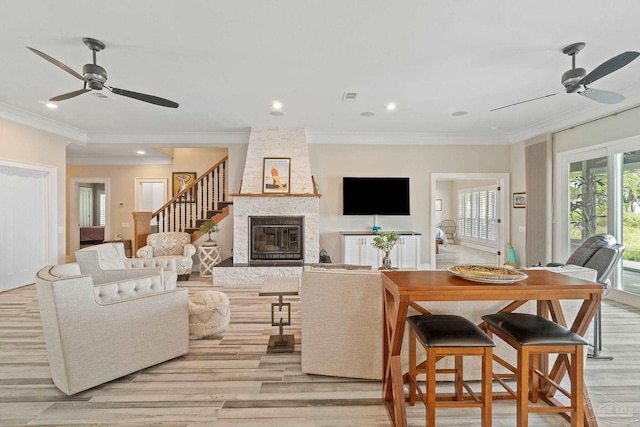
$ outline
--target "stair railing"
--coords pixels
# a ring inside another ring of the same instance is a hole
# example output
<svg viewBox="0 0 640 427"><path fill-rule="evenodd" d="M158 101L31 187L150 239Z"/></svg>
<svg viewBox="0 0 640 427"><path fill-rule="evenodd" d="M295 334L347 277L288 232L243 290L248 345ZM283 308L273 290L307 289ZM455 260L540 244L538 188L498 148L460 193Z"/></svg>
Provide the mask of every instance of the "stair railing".
<svg viewBox="0 0 640 427"><path fill-rule="evenodd" d="M151 227L151 233L177 231L182 232L188 229L198 228L197 219L207 219L209 211L219 210L219 203L227 200L228 190L227 186L228 156L227 155L192 183L178 193L162 207L152 214Z"/></svg>

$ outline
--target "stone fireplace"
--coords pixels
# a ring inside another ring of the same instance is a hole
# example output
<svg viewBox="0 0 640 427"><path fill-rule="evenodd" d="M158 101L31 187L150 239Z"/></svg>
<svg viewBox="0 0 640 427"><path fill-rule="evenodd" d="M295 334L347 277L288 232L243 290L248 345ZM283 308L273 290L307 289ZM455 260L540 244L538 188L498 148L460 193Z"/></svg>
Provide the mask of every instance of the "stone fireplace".
<svg viewBox="0 0 640 427"><path fill-rule="evenodd" d="M247 154L240 192L232 195L233 205L233 267L214 268L214 283L229 284L262 283L265 277L281 276L286 277L295 277L301 275L301 266L305 263L317 263L319 258L319 201L320 195L315 192L310 166L305 130L301 128L291 129L251 129ZM264 158L288 158L290 167L288 174L288 192L278 193L264 193ZM297 225L281 222L279 232L274 229L265 230L274 224L263 225L264 243L253 241L254 233L253 224L257 217L268 218L270 222L289 221L296 217ZM261 249L276 247L270 255ZM294 256L292 249L294 245L298 250ZM259 254L258 260L253 256Z"/></svg>

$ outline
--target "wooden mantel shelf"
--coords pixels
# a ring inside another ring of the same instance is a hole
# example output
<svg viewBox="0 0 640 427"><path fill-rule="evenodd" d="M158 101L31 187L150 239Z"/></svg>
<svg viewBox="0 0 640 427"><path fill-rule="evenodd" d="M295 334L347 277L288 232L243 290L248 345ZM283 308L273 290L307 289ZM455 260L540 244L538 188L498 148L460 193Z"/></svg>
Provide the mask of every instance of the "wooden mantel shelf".
<svg viewBox="0 0 640 427"><path fill-rule="evenodd" d="M229 194L230 197L322 197L322 194L318 193L237 193L233 194Z"/></svg>

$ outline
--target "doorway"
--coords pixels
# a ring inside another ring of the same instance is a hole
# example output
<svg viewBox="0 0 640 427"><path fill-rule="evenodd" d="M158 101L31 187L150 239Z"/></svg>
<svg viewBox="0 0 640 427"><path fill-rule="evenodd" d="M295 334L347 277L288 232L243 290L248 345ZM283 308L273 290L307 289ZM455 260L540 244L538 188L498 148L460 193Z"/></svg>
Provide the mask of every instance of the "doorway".
<svg viewBox="0 0 640 427"><path fill-rule="evenodd" d="M136 212L155 212L161 208L169 200L168 183L168 178L135 178L134 203ZM151 223L151 232L154 233L158 231L157 218L152 218Z"/></svg>
<svg viewBox="0 0 640 427"><path fill-rule="evenodd" d="M75 252L85 244L93 244L100 243L110 235L110 178L73 178L71 182L71 200L69 208L69 258L74 259ZM83 232L81 235L81 227Z"/></svg>
<svg viewBox="0 0 640 427"><path fill-rule="evenodd" d="M505 263L507 252L507 243L509 239L509 173L431 173L431 179L430 198L432 207L430 221L431 226L429 239L430 265L436 267L436 246L430 242L436 242L436 227L442 220L452 219L459 224L460 215L465 216L464 209L461 209L457 187L462 186L463 181L465 187L478 189L478 194L495 194L495 211L485 210L489 213L484 220L481 216L477 216L478 230L491 230L492 235L491 239L495 242L490 250L495 254L492 264L500 266ZM471 238L465 243L463 239L456 239L456 244L462 243L472 248L480 242ZM491 189L495 187L495 192Z"/></svg>

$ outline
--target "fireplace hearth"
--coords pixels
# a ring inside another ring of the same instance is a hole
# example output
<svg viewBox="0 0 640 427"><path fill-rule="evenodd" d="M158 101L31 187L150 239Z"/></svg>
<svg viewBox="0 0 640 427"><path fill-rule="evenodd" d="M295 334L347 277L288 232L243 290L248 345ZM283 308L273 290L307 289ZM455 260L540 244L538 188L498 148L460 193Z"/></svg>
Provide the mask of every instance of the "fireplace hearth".
<svg viewBox="0 0 640 427"><path fill-rule="evenodd" d="M304 216L249 216L250 256L250 264L256 265L285 263L289 264L293 262L303 263L304 257Z"/></svg>

